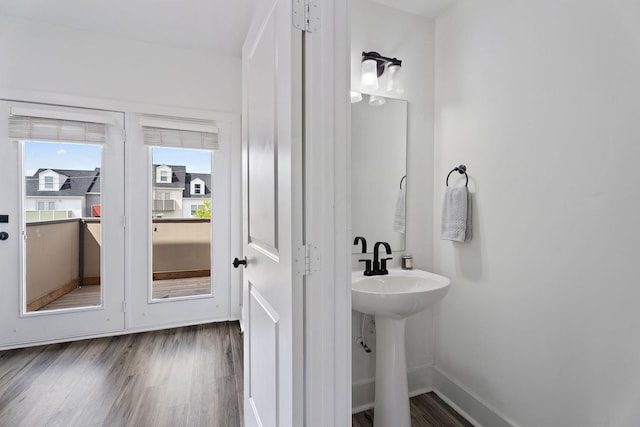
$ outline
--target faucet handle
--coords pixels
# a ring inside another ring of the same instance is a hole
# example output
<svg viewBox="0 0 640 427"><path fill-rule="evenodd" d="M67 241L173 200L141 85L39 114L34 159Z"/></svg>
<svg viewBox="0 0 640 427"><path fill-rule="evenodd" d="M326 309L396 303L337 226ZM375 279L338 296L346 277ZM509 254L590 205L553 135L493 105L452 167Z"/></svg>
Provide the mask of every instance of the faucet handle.
<svg viewBox="0 0 640 427"><path fill-rule="evenodd" d="M371 271L372 271L371 266L371 262L373 262L369 259L360 259L359 262L365 262L365 266L364 275L370 275Z"/></svg>
<svg viewBox="0 0 640 427"><path fill-rule="evenodd" d="M390 257L385 257L387 258L383 258L379 261L381 262L380 270L384 272L385 274L388 273L387 266L387 260L391 260L394 258Z"/></svg>
<svg viewBox="0 0 640 427"><path fill-rule="evenodd" d="M354 240L353 244L356 245L360 242L362 245L362 253L366 253L367 251L367 243L365 238L361 236L356 236L354 239Z"/></svg>

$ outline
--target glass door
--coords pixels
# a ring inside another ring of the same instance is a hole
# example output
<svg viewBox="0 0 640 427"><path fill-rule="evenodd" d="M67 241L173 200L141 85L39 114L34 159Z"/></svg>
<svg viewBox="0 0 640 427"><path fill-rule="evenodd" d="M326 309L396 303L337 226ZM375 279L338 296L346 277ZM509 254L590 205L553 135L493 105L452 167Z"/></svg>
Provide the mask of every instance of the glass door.
<svg viewBox="0 0 640 427"><path fill-rule="evenodd" d="M124 330L124 175L123 114L111 112L2 101L0 132L0 156L3 160L0 176L5 185L0 186L1 213L0 227L9 237L0 244L4 299L0 299L0 348L43 341L108 333Z"/></svg>
<svg viewBox="0 0 640 427"><path fill-rule="evenodd" d="M24 219L24 279L22 311L27 314L102 306L101 270L102 249L101 240L102 231L101 214L102 146L79 143L41 142L24 140L22 144L24 180L22 188L22 215Z"/></svg>
<svg viewBox="0 0 640 427"><path fill-rule="evenodd" d="M150 291L151 301L193 297L208 296L212 295L211 276L212 255L211 246L212 231L211 233L212 192L211 169L213 152L209 150L151 147L152 164L150 182L152 202L151 207L151 228L152 286Z"/></svg>
<svg viewBox="0 0 640 427"><path fill-rule="evenodd" d="M229 319L230 296L229 215L229 144L227 138L213 121L127 114L127 159L139 159L127 163L127 192L130 203L127 216L131 226L128 230L130 273L130 299L132 306L129 315L131 329L142 329Z"/></svg>

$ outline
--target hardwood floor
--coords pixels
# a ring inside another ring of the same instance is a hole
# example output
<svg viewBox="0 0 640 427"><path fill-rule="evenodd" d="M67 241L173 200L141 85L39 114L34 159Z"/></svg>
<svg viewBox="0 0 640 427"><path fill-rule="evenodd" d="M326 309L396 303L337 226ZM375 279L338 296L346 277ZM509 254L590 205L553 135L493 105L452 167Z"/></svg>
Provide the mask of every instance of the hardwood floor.
<svg viewBox="0 0 640 427"><path fill-rule="evenodd" d="M227 427L243 426L243 375L242 371L243 351L242 336L237 322L224 322L151 332L87 340L0 352L0 427L78 426L130 427L198 426ZM432 392L411 398L412 427L465 427L472 426ZM369 410L352 416L352 427L373 427L373 411Z"/></svg>
<svg viewBox="0 0 640 427"><path fill-rule="evenodd" d="M428 393L416 396L410 399L411 421L412 427L472 427L474 426L461 416L434 393ZM368 410L353 415L352 420L352 427L373 427L374 410Z"/></svg>
<svg viewBox="0 0 640 427"><path fill-rule="evenodd" d="M72 426L226 426L242 426L242 339L237 322L226 322L152 332L80 341L0 352L0 427Z"/></svg>

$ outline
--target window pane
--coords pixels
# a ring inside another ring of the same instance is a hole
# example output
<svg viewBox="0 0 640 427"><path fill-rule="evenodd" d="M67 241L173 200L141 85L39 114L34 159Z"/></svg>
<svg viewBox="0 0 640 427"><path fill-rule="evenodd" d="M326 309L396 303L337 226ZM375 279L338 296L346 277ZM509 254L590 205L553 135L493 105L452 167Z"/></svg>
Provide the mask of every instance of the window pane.
<svg viewBox="0 0 640 427"><path fill-rule="evenodd" d="M99 218L91 219L92 207L100 208L101 147L82 144L32 142L26 141L24 145L25 194L26 246L25 291L26 311L41 311L100 305L101 226Z"/></svg>
<svg viewBox="0 0 640 427"><path fill-rule="evenodd" d="M152 152L152 177L157 176L162 178L158 181L151 179L152 186L149 190L153 196L152 221L152 256L153 276L152 299L160 299L211 294L211 206L210 195L191 193L191 180L198 179L205 183L210 183L212 152L204 150L175 149L153 147ZM171 180L168 172L164 168L171 168Z"/></svg>

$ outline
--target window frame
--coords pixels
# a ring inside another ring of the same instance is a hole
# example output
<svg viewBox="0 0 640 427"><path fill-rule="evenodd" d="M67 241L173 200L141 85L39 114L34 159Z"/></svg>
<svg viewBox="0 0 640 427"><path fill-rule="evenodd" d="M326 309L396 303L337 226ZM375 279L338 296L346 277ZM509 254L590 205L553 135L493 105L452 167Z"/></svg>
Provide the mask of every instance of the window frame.
<svg viewBox="0 0 640 427"><path fill-rule="evenodd" d="M43 186L44 190L49 190L53 191L55 187L54 177L50 175L47 175L43 177Z"/></svg>

